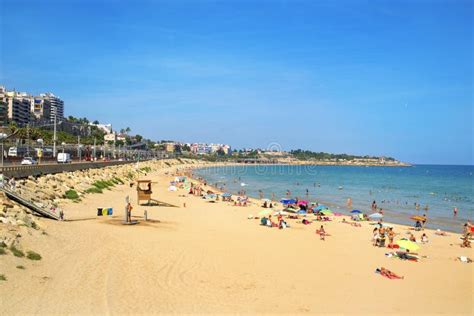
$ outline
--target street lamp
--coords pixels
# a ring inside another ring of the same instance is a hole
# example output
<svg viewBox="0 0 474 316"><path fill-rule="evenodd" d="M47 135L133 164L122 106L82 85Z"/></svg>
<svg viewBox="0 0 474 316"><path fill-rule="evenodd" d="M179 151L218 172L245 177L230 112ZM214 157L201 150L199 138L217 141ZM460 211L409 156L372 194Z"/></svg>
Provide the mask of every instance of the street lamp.
<svg viewBox="0 0 474 316"><path fill-rule="evenodd" d="M64 142L61 143L62 147L62 153L64 154L65 147L66 143Z"/></svg>
<svg viewBox="0 0 474 316"><path fill-rule="evenodd" d="M1 164L2 170L3 172L4 160L4 140L8 137L7 134L3 133L0 133L1 147Z"/></svg>

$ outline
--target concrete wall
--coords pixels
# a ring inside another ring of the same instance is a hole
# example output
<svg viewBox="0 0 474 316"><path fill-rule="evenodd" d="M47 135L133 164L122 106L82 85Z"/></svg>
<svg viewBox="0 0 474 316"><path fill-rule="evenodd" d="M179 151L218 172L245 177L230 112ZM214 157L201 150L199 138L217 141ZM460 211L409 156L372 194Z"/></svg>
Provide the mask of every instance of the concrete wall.
<svg viewBox="0 0 474 316"><path fill-rule="evenodd" d="M43 165L21 166L11 166L3 167L2 171L5 176L10 177L21 178L25 178L29 176L37 176L47 174L51 174L65 172L70 172L80 170L95 168L100 168L108 166L122 165L126 164L135 163L134 161L111 161L109 162L87 162L81 163L59 164Z"/></svg>

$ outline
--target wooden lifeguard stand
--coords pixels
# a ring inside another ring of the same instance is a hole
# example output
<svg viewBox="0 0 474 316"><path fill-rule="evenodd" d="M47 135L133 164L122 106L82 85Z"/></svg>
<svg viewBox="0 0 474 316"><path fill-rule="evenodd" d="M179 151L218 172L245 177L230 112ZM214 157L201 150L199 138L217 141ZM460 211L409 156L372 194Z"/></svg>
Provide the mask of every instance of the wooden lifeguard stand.
<svg viewBox="0 0 474 316"><path fill-rule="evenodd" d="M152 192L152 181L150 180L137 180L137 201L139 205L141 200L142 201L146 201L149 205L153 199L151 198Z"/></svg>

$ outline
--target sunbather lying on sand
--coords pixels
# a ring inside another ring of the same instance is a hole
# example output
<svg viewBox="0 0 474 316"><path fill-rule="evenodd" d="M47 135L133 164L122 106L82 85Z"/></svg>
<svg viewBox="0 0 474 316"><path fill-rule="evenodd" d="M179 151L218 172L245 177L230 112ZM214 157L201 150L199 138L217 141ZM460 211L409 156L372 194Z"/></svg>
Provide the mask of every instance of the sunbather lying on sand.
<svg viewBox="0 0 474 316"><path fill-rule="evenodd" d="M449 235L445 232L440 230L441 229L436 229L438 230L434 233L437 235L443 236L447 236Z"/></svg>
<svg viewBox="0 0 474 316"><path fill-rule="evenodd" d="M375 272L380 274L381 275L390 279L404 279L404 277L402 276L398 276L398 275L383 267L379 268L381 269L377 268Z"/></svg>

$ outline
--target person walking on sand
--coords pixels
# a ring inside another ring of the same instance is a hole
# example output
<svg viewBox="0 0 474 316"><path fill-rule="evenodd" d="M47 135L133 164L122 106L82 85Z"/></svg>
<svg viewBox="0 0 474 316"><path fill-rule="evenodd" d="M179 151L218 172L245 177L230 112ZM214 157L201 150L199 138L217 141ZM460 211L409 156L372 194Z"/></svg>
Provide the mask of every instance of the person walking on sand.
<svg viewBox="0 0 474 316"><path fill-rule="evenodd" d="M320 228L317 232L317 234L318 232L320 236L320 240L321 240L325 241L325 237L326 233L324 228L322 224Z"/></svg>

